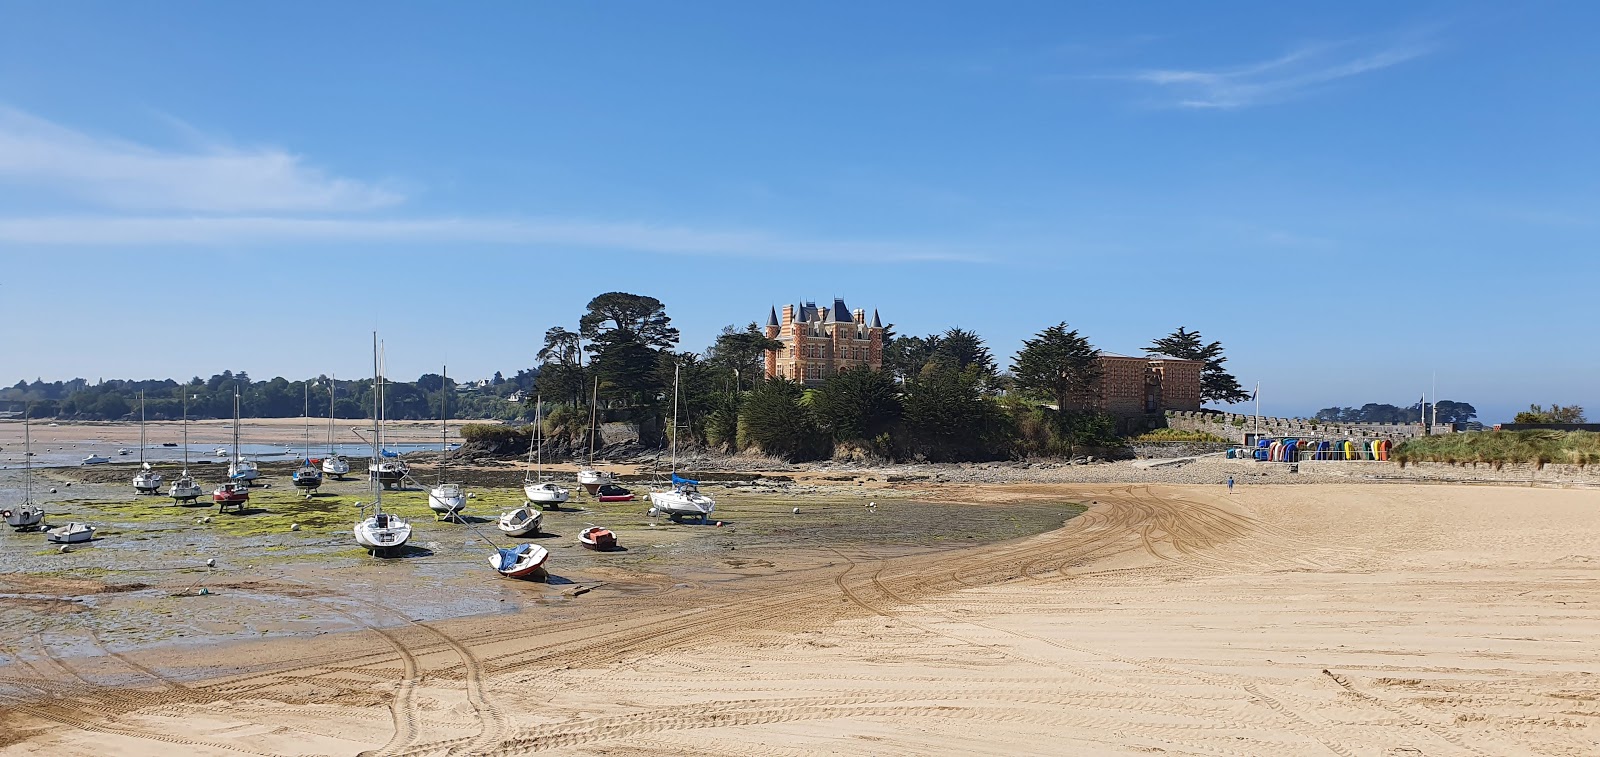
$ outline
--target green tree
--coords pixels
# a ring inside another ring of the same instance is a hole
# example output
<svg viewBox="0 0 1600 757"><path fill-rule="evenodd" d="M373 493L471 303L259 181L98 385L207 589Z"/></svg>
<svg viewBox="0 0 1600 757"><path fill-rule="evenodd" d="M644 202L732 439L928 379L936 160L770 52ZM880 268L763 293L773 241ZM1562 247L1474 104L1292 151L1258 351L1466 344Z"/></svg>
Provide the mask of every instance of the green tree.
<svg viewBox="0 0 1600 757"><path fill-rule="evenodd" d="M931 335L925 339L925 343L931 345L930 360L960 371L970 367L975 369L979 377L987 383L992 382L998 373L994 357L980 336L974 332L952 327L940 335Z"/></svg>
<svg viewBox="0 0 1600 757"><path fill-rule="evenodd" d="M917 375L927 366L938 349L940 337L936 334L925 337L908 336L896 337L891 340L886 337L883 355L883 369L902 381L908 380Z"/></svg>
<svg viewBox="0 0 1600 757"><path fill-rule="evenodd" d="M1251 394L1243 389L1235 377L1226 371L1222 365L1228 360L1223 354L1223 347L1217 340L1206 344L1198 331L1189 331L1180 326L1177 330L1165 337L1153 341L1146 351L1152 354L1161 354L1182 359L1199 361L1203 363L1201 374L1201 397L1203 402L1216 402L1226 404L1234 404L1251 399Z"/></svg>
<svg viewBox="0 0 1600 757"><path fill-rule="evenodd" d="M1092 400L1100 375L1097 351L1088 340L1063 322L1045 329L1032 339L1024 340L1023 349L1017 354L1012 367L1015 383L1023 392L1055 403L1058 413L1086 409L1092 405Z"/></svg>
<svg viewBox="0 0 1600 757"><path fill-rule="evenodd" d="M1512 422L1520 424L1577 424L1586 422L1584 410L1581 406L1575 405L1563 406L1553 403L1549 410L1544 409L1541 405L1532 404L1529 410L1518 413Z"/></svg>
<svg viewBox="0 0 1600 757"><path fill-rule="evenodd" d="M706 363L729 373L737 372L739 384L753 385L765 376L766 352L782 348L782 341L768 338L752 321L741 331L736 331L732 325L725 326L711 347L707 350Z"/></svg>
<svg viewBox="0 0 1600 757"><path fill-rule="evenodd" d="M1004 417L997 402L985 394L981 378L973 368L959 371L934 363L904 383L903 415L906 432L901 447L910 455L936 462L997 459L1007 457L1010 452L1010 436L1006 430Z"/></svg>
<svg viewBox="0 0 1600 757"><path fill-rule="evenodd" d="M872 442L888 432L900 419L902 408L897 384L890 374L863 367L840 371L829 378L813 392L811 405L820 426L837 443L860 441Z"/></svg>
<svg viewBox="0 0 1600 757"><path fill-rule="evenodd" d="M595 297L588 303L587 311L580 320L580 334L591 342L588 349L595 352L602 351L605 345L620 343L634 343L648 348L663 349L674 347L679 339L679 331L673 327L662 303L657 298L620 292L610 292Z"/></svg>
<svg viewBox="0 0 1600 757"><path fill-rule="evenodd" d="M743 397L739 410L738 444L740 448L753 448L763 453L794 461L811 459L819 455L823 446L820 433L810 408L801 401L804 393L803 385L780 377L763 382Z"/></svg>
<svg viewBox="0 0 1600 757"><path fill-rule="evenodd" d="M548 364L571 365L581 364L581 352L580 348L582 336L578 333L570 331L560 326L549 328L545 334L543 347L535 357L542 363Z"/></svg>

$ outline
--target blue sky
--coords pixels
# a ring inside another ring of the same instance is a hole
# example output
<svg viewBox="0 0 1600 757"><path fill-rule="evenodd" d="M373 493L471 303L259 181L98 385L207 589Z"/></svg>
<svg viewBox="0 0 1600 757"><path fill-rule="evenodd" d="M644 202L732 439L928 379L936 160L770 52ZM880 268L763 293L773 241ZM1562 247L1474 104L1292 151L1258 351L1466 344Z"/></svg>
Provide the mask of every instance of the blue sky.
<svg viewBox="0 0 1600 757"><path fill-rule="evenodd" d="M1304 414L1326 405L1414 401L1437 378L1442 397L1474 402L1491 423L1534 401L1600 405L1594 332L1596 213L1600 8L1580 3L1470 4L662 3L324 3L0 3L0 301L11 316L0 330L0 379L207 375L226 366L255 376L368 373L367 332L382 330L395 376L417 375L446 361L463 378L529 366L545 327L573 324L592 295L619 289L663 298L689 349L704 348L722 325L761 319L772 304L844 295L853 307L877 308L902 333L974 328L1007 358L1027 335L1063 319L1109 351L1133 352L1180 324L1225 342L1240 380L1263 385L1265 413Z"/></svg>

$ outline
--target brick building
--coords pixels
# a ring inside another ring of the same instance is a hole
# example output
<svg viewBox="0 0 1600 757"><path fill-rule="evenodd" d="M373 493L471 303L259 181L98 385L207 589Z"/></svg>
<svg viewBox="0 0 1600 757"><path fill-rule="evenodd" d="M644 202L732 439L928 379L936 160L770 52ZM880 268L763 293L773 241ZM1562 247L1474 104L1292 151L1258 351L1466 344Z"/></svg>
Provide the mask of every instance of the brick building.
<svg viewBox="0 0 1600 757"><path fill-rule="evenodd" d="M1158 355L1135 357L1100 350L1097 356L1101 374L1099 384L1093 392L1078 398L1078 409L1094 409L1116 416L1126 418L1171 410L1193 411L1201 408L1201 391L1200 378L1203 362Z"/></svg>
<svg viewBox="0 0 1600 757"><path fill-rule="evenodd" d="M818 384L841 370L864 366L879 371L882 366L884 328L876 310L868 323L864 309L850 310L842 298L835 298L832 307L818 307L814 301L784 306L780 317L776 307L771 310L765 331L767 337L782 342L782 347L766 353L766 376L781 377L811 385Z"/></svg>

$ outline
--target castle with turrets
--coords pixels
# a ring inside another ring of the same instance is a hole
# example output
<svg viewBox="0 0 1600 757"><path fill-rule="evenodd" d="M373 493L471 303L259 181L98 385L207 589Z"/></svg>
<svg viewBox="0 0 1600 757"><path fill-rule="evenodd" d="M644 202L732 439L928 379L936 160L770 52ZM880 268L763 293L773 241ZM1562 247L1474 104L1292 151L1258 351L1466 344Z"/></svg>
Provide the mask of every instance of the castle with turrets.
<svg viewBox="0 0 1600 757"><path fill-rule="evenodd" d="M834 298L832 307L819 307L814 301L783 305L781 315L776 307L772 308L765 329L766 336L782 343L781 348L766 353L766 377L780 377L809 385L816 385L842 370L860 367L882 370L884 328L876 309L868 322L865 309L850 310L842 298Z"/></svg>

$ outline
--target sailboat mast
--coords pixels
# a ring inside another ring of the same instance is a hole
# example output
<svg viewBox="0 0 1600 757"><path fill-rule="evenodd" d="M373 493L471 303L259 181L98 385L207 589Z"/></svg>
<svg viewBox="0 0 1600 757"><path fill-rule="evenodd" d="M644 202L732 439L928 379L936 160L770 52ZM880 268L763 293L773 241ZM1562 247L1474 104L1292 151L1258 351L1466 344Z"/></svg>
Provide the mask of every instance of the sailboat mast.
<svg viewBox="0 0 1600 757"><path fill-rule="evenodd" d="M304 384L305 426L305 434L304 455L307 460L307 464L309 464L310 427L309 408L309 381Z"/></svg>
<svg viewBox="0 0 1600 757"><path fill-rule="evenodd" d="M183 423L182 427L184 454L184 475L188 476L187 467L189 462L188 451L187 426L187 409L188 391L186 385L183 392Z"/></svg>
<svg viewBox="0 0 1600 757"><path fill-rule="evenodd" d="M535 477L536 482L542 479L542 394L536 398L536 413L534 435L537 453L537 457Z"/></svg>
<svg viewBox="0 0 1600 757"><path fill-rule="evenodd" d="M236 384L235 395L235 413L233 433L233 437L234 457L236 462L242 460L240 453L240 396L238 388Z"/></svg>
<svg viewBox="0 0 1600 757"><path fill-rule="evenodd" d="M374 466L381 466L380 445L379 435L381 428L380 410L382 405L381 394L381 378L379 358L379 348L377 332L373 331L373 338L374 376L373 413L374 425L373 429L372 456ZM375 468L369 478L374 491L374 506L376 510L381 508L382 487L379 481L381 469Z"/></svg>
<svg viewBox="0 0 1600 757"><path fill-rule="evenodd" d="M25 406L24 420L25 436L25 494L24 505L31 505L31 462L32 458L31 447L31 428L30 423L31 407Z"/></svg>
<svg viewBox="0 0 1600 757"><path fill-rule="evenodd" d="M140 390L140 404L141 414L140 457L141 467L143 467L145 460L146 432L145 426L146 420L144 391Z"/></svg>
<svg viewBox="0 0 1600 757"><path fill-rule="evenodd" d="M448 413L447 406L448 396L445 390L447 386L447 364L442 367L441 380L441 410L442 436L441 457L438 476L440 485L444 480L444 471L448 464Z"/></svg>
<svg viewBox="0 0 1600 757"><path fill-rule="evenodd" d="M673 402L673 421L671 445L672 445L672 472L676 474L678 430L678 398L679 376L679 366L675 363L674 379Z"/></svg>
<svg viewBox="0 0 1600 757"><path fill-rule="evenodd" d="M596 439L597 408L598 376L596 376L592 393L591 404L590 445L589 444L588 466L591 470L593 467L593 456Z"/></svg>
<svg viewBox="0 0 1600 757"><path fill-rule="evenodd" d="M336 383L336 376L330 376L330 405L328 435L328 455L330 458L334 457L334 395Z"/></svg>

